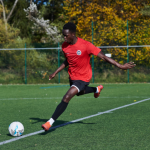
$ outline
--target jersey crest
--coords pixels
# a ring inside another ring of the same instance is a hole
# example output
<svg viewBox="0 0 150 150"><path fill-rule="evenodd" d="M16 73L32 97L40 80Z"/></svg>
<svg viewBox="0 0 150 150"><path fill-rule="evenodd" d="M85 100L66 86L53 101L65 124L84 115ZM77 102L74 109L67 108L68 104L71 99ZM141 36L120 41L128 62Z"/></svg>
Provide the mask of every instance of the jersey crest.
<svg viewBox="0 0 150 150"><path fill-rule="evenodd" d="M79 50L78 49L76 53L78 54L76 55L81 55L81 51Z"/></svg>

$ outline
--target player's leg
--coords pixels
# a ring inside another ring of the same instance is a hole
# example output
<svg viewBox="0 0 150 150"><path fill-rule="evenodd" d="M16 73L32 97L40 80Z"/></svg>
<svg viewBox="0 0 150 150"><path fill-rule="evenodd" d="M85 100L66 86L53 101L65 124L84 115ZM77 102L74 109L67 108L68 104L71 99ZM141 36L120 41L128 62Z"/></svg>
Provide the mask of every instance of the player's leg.
<svg viewBox="0 0 150 150"><path fill-rule="evenodd" d="M97 98L99 97L100 93L103 88L103 87L104 86L100 85L97 87L92 87L86 86L85 89L78 93L77 96L84 95L82 94L94 93L94 97Z"/></svg>
<svg viewBox="0 0 150 150"><path fill-rule="evenodd" d="M44 125L43 123L42 127L45 131L49 130L49 129L59 116L64 112L67 107L69 102L73 96L74 96L79 92L77 88L74 86L72 86L64 96L60 104L57 106L55 111L50 119L51 120L48 120Z"/></svg>
<svg viewBox="0 0 150 150"><path fill-rule="evenodd" d="M53 115L52 116L53 119L55 120L64 112L67 107L68 104L72 97L76 95L78 92L77 88L75 87L71 87L68 91L64 96L61 102L57 107Z"/></svg>
<svg viewBox="0 0 150 150"><path fill-rule="evenodd" d="M77 95L78 96L85 94L94 93L98 90L96 89L98 88L94 87L85 86L85 89L79 92Z"/></svg>

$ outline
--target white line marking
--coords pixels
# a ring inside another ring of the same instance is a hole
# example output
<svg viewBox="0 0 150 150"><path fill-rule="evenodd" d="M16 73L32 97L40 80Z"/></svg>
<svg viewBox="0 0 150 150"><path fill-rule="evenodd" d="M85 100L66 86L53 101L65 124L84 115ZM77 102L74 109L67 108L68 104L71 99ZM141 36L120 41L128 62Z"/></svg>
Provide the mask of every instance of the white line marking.
<svg viewBox="0 0 150 150"><path fill-rule="evenodd" d="M103 112L98 112L98 114L101 114ZM114 113L112 112L106 112L109 113Z"/></svg>
<svg viewBox="0 0 150 150"><path fill-rule="evenodd" d="M150 98L146 99L139 101L129 104L122 106L112 109L102 112L98 112L97 114L92 115L82 118L68 122L57 126L55 126L49 129L51 130L64 126L70 124L81 121L87 119L100 115L108 113L112 113L110 112L117 110L130 106L143 102L150 100ZM19 140L24 138L27 137L41 133L46 132L44 130L40 130L40 131L35 132L21 136L22 137L17 137L12 139L1 142L0 141L0 145L6 144L11 142Z"/></svg>
<svg viewBox="0 0 150 150"><path fill-rule="evenodd" d="M61 101L62 97L44 97L42 98L8 98L0 99L0 101L7 100L29 100L34 99L32 100L45 99L60 99ZM149 97L140 96L142 97L137 96L133 96L121 97L101 97L103 96L99 97L100 98L114 98L112 99L117 98L147 98ZM93 97L83 97L79 96L81 97L73 97L78 99L81 98L79 99L84 98L95 98Z"/></svg>

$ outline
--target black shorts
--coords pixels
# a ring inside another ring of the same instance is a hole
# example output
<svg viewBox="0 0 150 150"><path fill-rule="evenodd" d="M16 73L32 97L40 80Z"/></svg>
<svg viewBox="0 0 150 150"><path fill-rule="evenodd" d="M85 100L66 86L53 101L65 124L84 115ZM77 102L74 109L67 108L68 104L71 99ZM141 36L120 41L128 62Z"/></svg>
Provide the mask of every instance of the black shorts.
<svg viewBox="0 0 150 150"><path fill-rule="evenodd" d="M87 85L88 87L89 83L90 82L85 82L81 80L69 80L70 84L70 87L74 86L75 87L78 89L78 93L84 90Z"/></svg>

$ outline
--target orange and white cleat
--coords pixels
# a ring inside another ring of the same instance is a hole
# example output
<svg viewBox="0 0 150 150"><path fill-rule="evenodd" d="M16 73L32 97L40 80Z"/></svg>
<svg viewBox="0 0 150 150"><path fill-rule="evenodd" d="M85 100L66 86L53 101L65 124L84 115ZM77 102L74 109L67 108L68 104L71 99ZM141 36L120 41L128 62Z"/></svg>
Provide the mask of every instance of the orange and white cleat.
<svg viewBox="0 0 150 150"><path fill-rule="evenodd" d="M103 87L104 86L100 85L96 88L98 89L98 93L94 93L94 97L97 98L99 97L100 93L103 88Z"/></svg>
<svg viewBox="0 0 150 150"><path fill-rule="evenodd" d="M50 122L46 122L46 123L42 125L42 128L46 131L48 131L50 128L51 127Z"/></svg>

